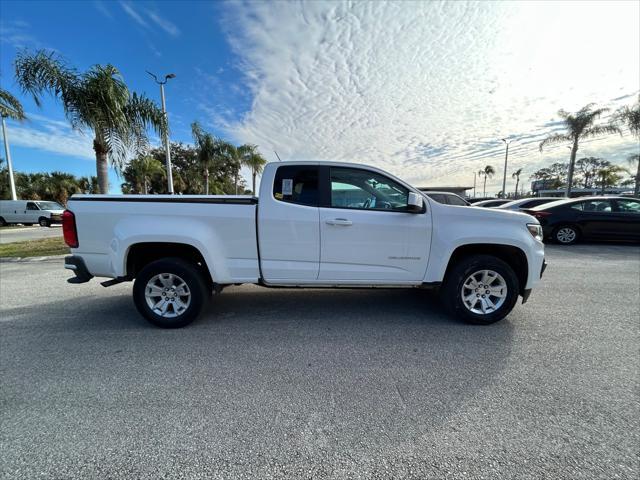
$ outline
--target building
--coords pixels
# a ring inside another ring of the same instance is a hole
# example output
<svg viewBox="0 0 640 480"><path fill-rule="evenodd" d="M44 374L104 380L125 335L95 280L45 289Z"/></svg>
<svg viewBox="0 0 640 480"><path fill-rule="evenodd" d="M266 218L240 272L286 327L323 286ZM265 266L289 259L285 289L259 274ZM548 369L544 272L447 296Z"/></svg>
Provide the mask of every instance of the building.
<svg viewBox="0 0 640 480"><path fill-rule="evenodd" d="M433 191L453 193L460 196L464 198L468 196L467 191L473 189L473 187L466 187L446 186L441 187L418 187L419 190L425 192Z"/></svg>

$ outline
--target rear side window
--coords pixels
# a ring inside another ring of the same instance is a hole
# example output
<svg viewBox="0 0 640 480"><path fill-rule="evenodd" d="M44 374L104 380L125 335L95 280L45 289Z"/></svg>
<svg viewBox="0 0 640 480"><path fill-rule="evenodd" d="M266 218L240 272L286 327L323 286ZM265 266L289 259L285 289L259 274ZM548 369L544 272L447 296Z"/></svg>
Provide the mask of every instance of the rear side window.
<svg viewBox="0 0 640 480"><path fill-rule="evenodd" d="M318 171L318 166L312 166L296 165L294 166L282 166L277 169L273 187L273 194L275 199L280 201L310 206L318 206L319 202Z"/></svg>
<svg viewBox="0 0 640 480"><path fill-rule="evenodd" d="M462 206L466 206L467 204L464 200L456 195L447 195L447 199L449 204L451 205Z"/></svg>
<svg viewBox="0 0 640 480"><path fill-rule="evenodd" d="M442 204L446 204L447 203L444 195L440 194L427 194L430 198L437 202Z"/></svg>

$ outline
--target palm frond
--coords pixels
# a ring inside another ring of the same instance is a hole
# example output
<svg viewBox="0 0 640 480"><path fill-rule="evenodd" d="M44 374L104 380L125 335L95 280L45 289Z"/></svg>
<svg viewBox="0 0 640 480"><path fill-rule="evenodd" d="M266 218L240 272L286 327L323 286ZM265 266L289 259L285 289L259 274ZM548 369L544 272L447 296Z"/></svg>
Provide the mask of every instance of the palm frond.
<svg viewBox="0 0 640 480"><path fill-rule="evenodd" d="M10 93L4 89L0 89L0 114L2 117L9 118L16 120L21 121L26 119L23 108L19 100Z"/></svg>
<svg viewBox="0 0 640 480"><path fill-rule="evenodd" d="M580 138L592 138L598 136L609 134L617 133L622 135L621 131L617 126L611 125L598 125L589 128L583 131Z"/></svg>
<svg viewBox="0 0 640 480"><path fill-rule="evenodd" d="M539 150L542 152L545 146L552 145L560 143L571 142L573 141L573 137L568 134L552 134L540 142L539 146Z"/></svg>

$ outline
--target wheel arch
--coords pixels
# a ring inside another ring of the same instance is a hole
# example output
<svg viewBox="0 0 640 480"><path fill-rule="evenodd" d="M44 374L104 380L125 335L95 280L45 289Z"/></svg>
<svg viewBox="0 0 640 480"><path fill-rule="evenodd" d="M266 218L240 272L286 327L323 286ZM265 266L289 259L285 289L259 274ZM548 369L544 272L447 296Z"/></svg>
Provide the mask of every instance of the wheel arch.
<svg viewBox="0 0 640 480"><path fill-rule="evenodd" d="M198 248L190 244L177 242L138 242L129 246L125 255L125 275L132 278L147 265L152 262L164 258L180 258L190 262L198 266L202 271L206 281L211 285L213 284L213 279L208 265L203 255Z"/></svg>
<svg viewBox="0 0 640 480"><path fill-rule="evenodd" d="M448 262L444 277L446 279L453 267L457 263L463 258L474 255L491 255L507 263L513 270L518 279L519 287L519 294L523 295L527 283L528 275L528 262L527 257L524 251L518 247L511 245L476 243L459 246L452 253Z"/></svg>

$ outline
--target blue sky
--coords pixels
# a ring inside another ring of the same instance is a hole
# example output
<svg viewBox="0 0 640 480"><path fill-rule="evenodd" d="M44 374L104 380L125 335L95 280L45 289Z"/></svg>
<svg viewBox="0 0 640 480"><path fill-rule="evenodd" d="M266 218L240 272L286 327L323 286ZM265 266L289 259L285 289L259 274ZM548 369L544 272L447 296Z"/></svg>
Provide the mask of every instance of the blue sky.
<svg viewBox="0 0 640 480"><path fill-rule="evenodd" d="M58 104L47 100L41 110L20 93L13 79L13 60L18 49L53 49L81 71L97 63L116 65L131 88L159 101L159 91L145 71L176 74L166 91L173 140L191 142L189 124L196 119L217 134L238 143L257 143L269 160L275 160L274 149L285 159L318 159L360 162L378 165L417 185L472 184L473 172L490 163L501 171L504 151L500 137L512 138L509 171L522 167L526 175L554 161L565 161L569 151L562 145L540 153L536 145L547 134L557 130L557 109L576 110L590 102L613 108L636 101L640 85L640 7L638 2L449 2L140 2L136 1L20 2L0 1L0 83L22 99L31 120L22 124L8 122L15 169L21 171L64 170L79 175L96 174L90 135L71 131ZM578 156L598 156L622 163L626 156L639 150L629 134L585 142ZM496 192L502 179L496 177L487 184ZM112 191L118 192L120 180L112 174ZM579 36L581 45L571 52ZM584 31L598 34L585 38Z"/></svg>

